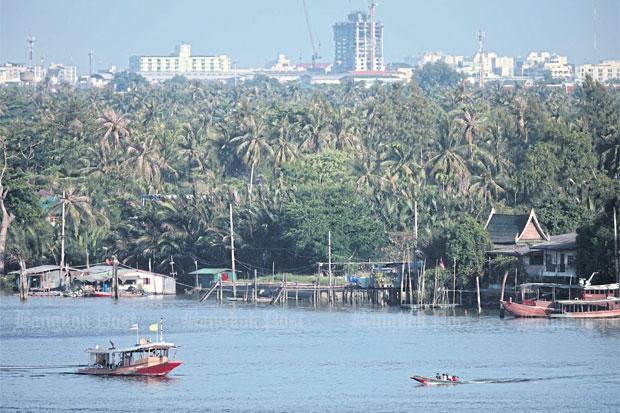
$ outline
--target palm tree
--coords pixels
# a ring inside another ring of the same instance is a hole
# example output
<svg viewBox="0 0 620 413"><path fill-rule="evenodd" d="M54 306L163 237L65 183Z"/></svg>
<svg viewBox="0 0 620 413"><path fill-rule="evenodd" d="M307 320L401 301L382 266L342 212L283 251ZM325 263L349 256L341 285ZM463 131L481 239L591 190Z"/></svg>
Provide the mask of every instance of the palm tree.
<svg viewBox="0 0 620 413"><path fill-rule="evenodd" d="M327 132L328 120L325 112L324 103L321 101L315 101L304 114L302 131L304 135L304 139L300 146L308 152L317 152L321 150L325 143Z"/></svg>
<svg viewBox="0 0 620 413"><path fill-rule="evenodd" d="M129 136L129 130L127 126L129 122L124 115L116 112L114 109L109 108L104 110L98 120L100 126L99 131L104 132L100 140L100 145L104 151L111 149L109 148L115 149L120 145L120 139Z"/></svg>
<svg viewBox="0 0 620 413"><path fill-rule="evenodd" d="M456 119L455 121L457 125L461 127L462 131L463 137L469 146L470 155L473 151L474 141L474 137L479 134L480 134L482 125L483 119L477 117L475 112L470 108L463 108L462 117Z"/></svg>
<svg viewBox="0 0 620 413"><path fill-rule="evenodd" d="M468 183L471 173L463 155L464 145L457 145L457 141L451 133L447 124L447 119L444 118L441 123L441 133L437 148L434 154L427 163L431 175L437 182L441 184L444 190L450 191L454 190L458 193L464 194L467 190Z"/></svg>
<svg viewBox="0 0 620 413"><path fill-rule="evenodd" d="M162 155L159 146L154 137L150 135L146 135L139 138L129 144L127 148L128 159L124 163L130 166L130 169L136 177L143 179L149 184L153 184L157 186L161 180L162 171L167 169L176 172Z"/></svg>
<svg viewBox="0 0 620 413"><path fill-rule="evenodd" d="M266 152L272 155L272 151L265 138L266 128L263 119L251 114L244 119L243 134L232 139L230 142L235 145L237 154L241 156L243 162L251 168L249 190L250 195L252 192L254 171L256 167L261 161L262 153Z"/></svg>
<svg viewBox="0 0 620 413"><path fill-rule="evenodd" d="M92 206L90 197L81 194L79 189L73 186L69 186L63 192L62 197L58 198L58 202L52 207L51 212L54 213L61 212L61 251L60 266L65 267L65 231L68 220L72 224L74 237L77 237L81 223L87 223L93 225L97 222L97 216Z"/></svg>
<svg viewBox="0 0 620 413"><path fill-rule="evenodd" d="M337 150L356 149L359 145L359 120L355 112L349 108L341 107L334 111L330 134Z"/></svg>

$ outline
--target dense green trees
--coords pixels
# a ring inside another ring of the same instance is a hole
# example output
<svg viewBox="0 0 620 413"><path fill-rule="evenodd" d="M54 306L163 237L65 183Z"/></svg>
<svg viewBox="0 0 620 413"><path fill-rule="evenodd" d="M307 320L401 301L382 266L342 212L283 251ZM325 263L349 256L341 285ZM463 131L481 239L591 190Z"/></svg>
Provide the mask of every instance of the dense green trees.
<svg viewBox="0 0 620 413"><path fill-rule="evenodd" d="M70 189L74 200L66 233L67 260L72 264L100 261L114 253L127 263L145 267L150 259L158 270L166 272L172 255L180 271L191 270L195 261L216 265L228 265L228 204L234 204L239 259L245 270L254 267L314 271L316 261L326 261L327 231L332 231L334 257L347 260L402 259L403 239L413 232L415 203L418 207L419 245L430 257L445 256L446 245L462 261L462 282L480 266L469 261L471 248L485 248L477 236L467 248L456 247L491 208L523 210L535 205L542 223L553 233L573 230L596 218L609 204L618 203L620 100L618 94L589 79L572 95L540 85L533 88L489 86L484 91L462 82L447 68L435 65L419 70L416 82L367 87L351 81L340 86L310 86L300 83L282 85L263 77L233 85L178 79L152 86L136 75L117 75L115 85L101 89L80 90L69 87L0 87L0 136L6 151L7 171L2 182L8 245L37 252L28 256L28 265L60 261L61 228L46 221L57 213L52 204Z"/></svg>

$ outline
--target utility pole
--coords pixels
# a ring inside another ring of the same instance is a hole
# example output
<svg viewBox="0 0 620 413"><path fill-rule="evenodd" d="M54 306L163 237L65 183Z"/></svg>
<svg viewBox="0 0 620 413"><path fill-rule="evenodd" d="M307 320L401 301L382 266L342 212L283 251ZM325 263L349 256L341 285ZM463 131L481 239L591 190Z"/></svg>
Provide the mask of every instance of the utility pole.
<svg viewBox="0 0 620 413"><path fill-rule="evenodd" d="M232 275L233 297L237 298L236 297L236 273L235 252L234 241L233 218L233 213L232 204L233 203L229 204L230 220L230 229L231 251Z"/></svg>
<svg viewBox="0 0 620 413"><path fill-rule="evenodd" d="M479 58L480 62L479 79L479 84L480 88L484 88L484 43L483 45L484 39L484 32L480 29L478 33L479 49Z"/></svg>
<svg viewBox="0 0 620 413"><path fill-rule="evenodd" d="M61 240L61 255L60 266L63 273L65 272L65 237L66 215L66 193L67 192L63 191L62 200L62 217ZM66 273L64 277L66 281Z"/></svg>
<svg viewBox="0 0 620 413"><path fill-rule="evenodd" d="M613 210L614 232L614 257L615 267L616 283L620 283L619 255L618 244L618 239L617 216L617 210L615 206Z"/></svg>

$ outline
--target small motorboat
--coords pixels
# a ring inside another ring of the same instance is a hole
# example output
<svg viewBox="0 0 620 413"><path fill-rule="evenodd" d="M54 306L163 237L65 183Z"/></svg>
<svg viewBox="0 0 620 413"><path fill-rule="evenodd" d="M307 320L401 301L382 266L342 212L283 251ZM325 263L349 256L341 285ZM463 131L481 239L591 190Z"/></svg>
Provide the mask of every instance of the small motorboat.
<svg viewBox="0 0 620 413"><path fill-rule="evenodd" d="M431 385L445 385L462 384L463 382L458 376L446 374L438 374L433 378L423 376L413 376L410 378L426 386Z"/></svg>

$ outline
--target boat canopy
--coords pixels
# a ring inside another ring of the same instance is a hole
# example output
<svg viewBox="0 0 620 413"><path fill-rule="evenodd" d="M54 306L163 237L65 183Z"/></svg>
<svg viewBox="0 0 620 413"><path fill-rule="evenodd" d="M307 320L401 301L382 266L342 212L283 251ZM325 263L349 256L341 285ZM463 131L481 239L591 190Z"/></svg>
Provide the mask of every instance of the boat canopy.
<svg viewBox="0 0 620 413"><path fill-rule="evenodd" d="M160 342L150 343L143 345L137 345L133 347L127 348L106 348L90 348L85 351L91 354L108 354L119 353L142 352L151 350L155 350L177 348L176 344L172 343Z"/></svg>
<svg viewBox="0 0 620 413"><path fill-rule="evenodd" d="M567 305L580 304L584 305L595 304L618 303L620 303L620 298L612 297L614 298L598 299L589 299L585 300L581 299L563 300L557 300L556 302L563 305Z"/></svg>

